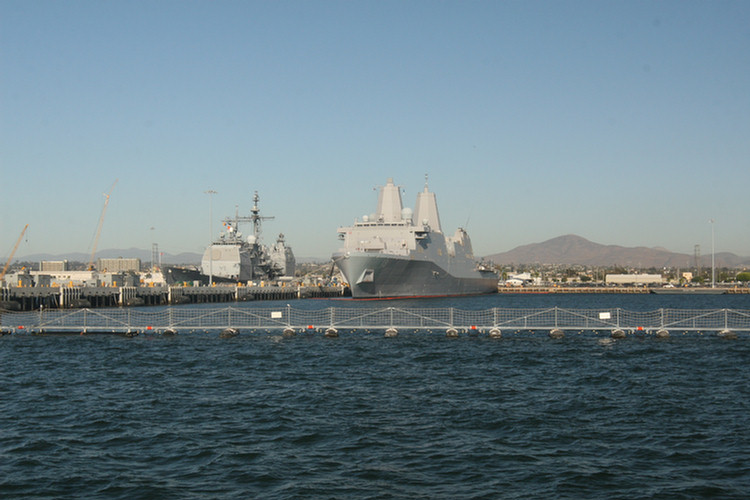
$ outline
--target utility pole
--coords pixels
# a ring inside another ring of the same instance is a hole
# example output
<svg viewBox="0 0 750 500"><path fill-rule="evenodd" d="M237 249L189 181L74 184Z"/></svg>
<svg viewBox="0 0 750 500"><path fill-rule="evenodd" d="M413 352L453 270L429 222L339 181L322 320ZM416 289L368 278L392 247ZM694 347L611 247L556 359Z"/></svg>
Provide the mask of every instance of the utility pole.
<svg viewBox="0 0 750 500"><path fill-rule="evenodd" d="M714 219L710 219L712 240L712 288L715 288L715 249L714 240L715 242L714 233Z"/></svg>
<svg viewBox="0 0 750 500"><path fill-rule="evenodd" d="M213 282L213 274L212 270L213 252L212 246L213 240L213 228L212 205L212 199L214 194L217 194L217 191L210 189L203 192L209 195L209 245L208 249L209 255L209 286L211 286Z"/></svg>
<svg viewBox="0 0 750 500"><path fill-rule="evenodd" d="M700 261L701 255L700 246L701 245L697 244L694 247L694 256L695 272L695 276L697 277L701 275L701 265Z"/></svg>

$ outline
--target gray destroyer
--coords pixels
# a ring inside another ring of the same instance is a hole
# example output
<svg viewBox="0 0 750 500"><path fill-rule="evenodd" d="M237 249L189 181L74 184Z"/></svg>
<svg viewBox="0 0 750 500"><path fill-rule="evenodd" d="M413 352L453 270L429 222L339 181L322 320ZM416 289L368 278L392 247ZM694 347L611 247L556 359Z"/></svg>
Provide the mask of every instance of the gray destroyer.
<svg viewBox="0 0 750 500"><path fill-rule="evenodd" d="M497 293L498 274L485 264L475 261L469 236L463 228L458 228L453 236L444 236L441 227L435 194L430 192L426 182L423 192L418 193L414 211L402 206L400 188L389 178L385 186L380 187L377 211L374 215L363 217L363 221L355 220L354 225L339 228L338 235L344 246L333 255L333 261L348 281L353 298L426 297Z"/></svg>
<svg viewBox="0 0 750 500"><path fill-rule="evenodd" d="M165 269L165 277L168 283L192 282L196 281L206 284L210 282L243 283L294 276L296 263L292 249L286 245L283 233L278 236L276 243L269 247L261 243L261 222L274 218L261 216L258 206L259 197L256 191L253 198L254 205L249 216L240 216L236 213L234 217L228 217L223 220L223 230L217 240L207 248L202 257L200 270L171 267ZM242 223L252 223L252 234L245 237L239 228Z"/></svg>

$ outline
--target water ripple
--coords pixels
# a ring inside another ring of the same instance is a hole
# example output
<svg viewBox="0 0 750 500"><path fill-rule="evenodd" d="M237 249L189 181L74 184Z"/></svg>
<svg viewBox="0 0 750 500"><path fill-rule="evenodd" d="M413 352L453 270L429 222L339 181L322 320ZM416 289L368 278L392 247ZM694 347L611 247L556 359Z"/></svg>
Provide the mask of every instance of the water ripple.
<svg viewBox="0 0 750 500"><path fill-rule="evenodd" d="M659 342L654 339L629 339L602 344L595 338L570 338L558 343L543 337L527 339L446 338L412 334L392 339L363 335L336 339L240 337L228 342L198 334L173 339L100 337L21 337L0 339L0 496L18 498L353 498L745 498L750 486L750 390L748 386L750 342L687 338Z"/></svg>

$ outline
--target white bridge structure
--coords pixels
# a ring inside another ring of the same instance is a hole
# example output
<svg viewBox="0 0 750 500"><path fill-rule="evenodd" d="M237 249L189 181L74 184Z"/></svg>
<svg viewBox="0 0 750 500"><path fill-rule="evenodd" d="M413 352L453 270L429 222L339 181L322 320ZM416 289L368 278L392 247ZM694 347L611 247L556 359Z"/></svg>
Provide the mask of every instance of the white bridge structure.
<svg viewBox="0 0 750 500"><path fill-rule="evenodd" d="M619 308L605 309L570 309L557 307L529 309L494 308L482 310L465 310L453 308L345 307L332 307L316 310L297 309L287 305L275 308L219 307L182 306L158 308L103 308L67 310L52 309L29 312L5 312L0 315L0 334L101 334L105 333L135 336L140 334L173 335L181 333L217 333L224 337L242 334L283 333L288 336L300 333L323 333L327 336L336 336L340 333L381 332L390 337L403 333L436 332L449 336L482 335L501 337L505 334L514 335L544 333L558 339L568 334L591 333L621 338L631 335L668 337L672 334L713 334L727 338L750 335L750 310L726 309L659 309L651 311L630 311Z"/></svg>

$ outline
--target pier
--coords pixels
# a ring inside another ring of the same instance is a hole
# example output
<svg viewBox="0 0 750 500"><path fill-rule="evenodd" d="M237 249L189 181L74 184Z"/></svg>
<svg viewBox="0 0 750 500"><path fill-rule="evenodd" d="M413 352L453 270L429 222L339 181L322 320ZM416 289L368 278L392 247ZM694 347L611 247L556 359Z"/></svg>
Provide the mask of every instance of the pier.
<svg viewBox="0 0 750 500"><path fill-rule="evenodd" d="M343 296L344 287L296 286L197 286L193 287L177 286L164 286L148 287L144 286L100 287L89 286L79 287L0 287L0 309L28 311L42 309L59 309L131 306L147 306L251 301L256 300L291 300L299 298L318 298Z"/></svg>
<svg viewBox="0 0 750 500"><path fill-rule="evenodd" d="M533 286L504 286L498 288L498 293L509 294L640 294L659 293L659 289L648 287L638 286ZM703 293L720 294L750 294L750 287L719 287L715 288L705 287L691 287L687 288L673 288L674 293L690 293L699 294Z"/></svg>
<svg viewBox="0 0 750 500"><path fill-rule="evenodd" d="M648 294L650 289L643 287L575 287L553 286L506 286L498 288L498 293L505 294L560 294L579 293L616 294Z"/></svg>
<svg viewBox="0 0 750 500"><path fill-rule="evenodd" d="M121 334L132 336L143 334L175 335L181 333L219 334L225 337L274 333L289 336L306 333L321 333L330 337L353 333L378 332L388 337L395 337L402 333L438 333L451 337L466 335L485 335L491 337L544 334L557 339L584 333L620 338L635 336L666 338L672 335L698 334L734 338L750 335L750 310L724 309L699 310L661 309L650 311L630 311L619 308L607 309L567 309L558 307L539 309L508 309L464 310L453 308L424 309L387 307L380 308L331 307L318 310L301 310L288 305L277 308L215 307L166 307L155 310L133 308L54 310L3 313L0 330L4 334Z"/></svg>

